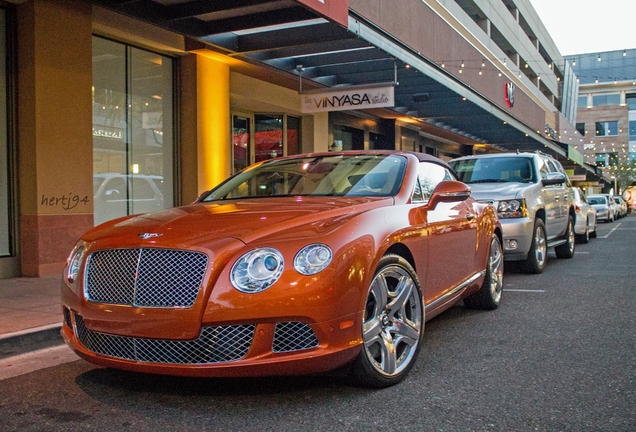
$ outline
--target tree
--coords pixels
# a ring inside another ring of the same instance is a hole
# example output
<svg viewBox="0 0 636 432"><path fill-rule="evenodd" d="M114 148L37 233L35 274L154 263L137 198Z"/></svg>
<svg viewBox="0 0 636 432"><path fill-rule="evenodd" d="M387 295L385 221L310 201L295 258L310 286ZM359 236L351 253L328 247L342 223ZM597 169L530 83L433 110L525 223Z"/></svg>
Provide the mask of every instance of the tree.
<svg viewBox="0 0 636 432"><path fill-rule="evenodd" d="M616 179L616 183L620 192L624 191L627 187L631 186L633 182L636 182L636 160L631 160L629 162L611 166L610 171L612 177ZM619 191L615 191L616 194Z"/></svg>

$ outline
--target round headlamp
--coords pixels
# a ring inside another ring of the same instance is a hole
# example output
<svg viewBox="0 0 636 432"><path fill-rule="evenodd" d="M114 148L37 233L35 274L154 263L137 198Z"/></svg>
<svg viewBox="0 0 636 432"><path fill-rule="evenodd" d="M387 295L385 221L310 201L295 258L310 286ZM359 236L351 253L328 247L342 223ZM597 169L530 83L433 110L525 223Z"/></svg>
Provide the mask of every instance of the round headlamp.
<svg viewBox="0 0 636 432"><path fill-rule="evenodd" d="M332 259L332 252L330 248L323 244L313 244L305 247L299 251L294 260L294 268L300 273L304 275L314 275L325 269L330 263Z"/></svg>
<svg viewBox="0 0 636 432"><path fill-rule="evenodd" d="M233 285L237 290L246 293L255 293L260 292L268 288L276 282L281 276L284 266L284 261L282 255L276 249L270 248L261 248L249 252L240 257L233 266L230 273L230 278Z"/></svg>
<svg viewBox="0 0 636 432"><path fill-rule="evenodd" d="M84 246L80 246L75 248L69 257L68 262L66 274L66 280L69 285L71 285L77 280L85 252Z"/></svg>

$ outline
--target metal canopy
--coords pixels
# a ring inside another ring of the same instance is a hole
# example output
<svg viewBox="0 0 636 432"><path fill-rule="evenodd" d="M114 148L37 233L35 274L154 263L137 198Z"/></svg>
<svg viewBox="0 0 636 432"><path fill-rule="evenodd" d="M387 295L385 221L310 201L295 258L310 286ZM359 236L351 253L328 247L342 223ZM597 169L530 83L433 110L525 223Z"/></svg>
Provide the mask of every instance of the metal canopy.
<svg viewBox="0 0 636 432"><path fill-rule="evenodd" d="M464 144L485 144L504 151L544 151L566 160L566 153L560 146L545 138L540 131L533 130L445 71L375 27L369 24L350 10L348 28L324 18L321 14L296 0L92 0L96 4L187 36L190 47L205 48L233 57L248 64L265 67L266 73L275 73L287 78L287 86L298 85L302 74L303 89L332 88L369 85L396 81L395 94L395 107L381 110L382 117L408 118L409 122L432 134L443 131L456 142Z"/></svg>

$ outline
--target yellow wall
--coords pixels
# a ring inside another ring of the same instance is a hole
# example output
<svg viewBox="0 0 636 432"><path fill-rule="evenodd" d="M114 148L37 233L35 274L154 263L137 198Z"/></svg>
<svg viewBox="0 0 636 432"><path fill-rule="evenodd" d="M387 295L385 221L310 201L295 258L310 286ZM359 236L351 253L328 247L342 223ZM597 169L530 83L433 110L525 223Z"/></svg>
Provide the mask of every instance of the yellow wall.
<svg viewBox="0 0 636 432"><path fill-rule="evenodd" d="M61 273L67 255L81 234L93 226L93 205L92 172L93 163L91 86L92 82L92 52L91 7L89 3L66 0L40 0L21 3L17 7L17 69L17 139L19 198L19 241L21 274L27 276L38 276Z"/></svg>
<svg viewBox="0 0 636 432"><path fill-rule="evenodd" d="M230 86L230 74L229 65L203 55L198 55L196 68L197 80L197 154L198 188L199 193L209 189L218 184L230 175L231 171L230 116L229 90Z"/></svg>
<svg viewBox="0 0 636 432"><path fill-rule="evenodd" d="M29 2L19 6L18 69L19 100L18 107L18 150L20 169L20 201L22 214L92 214L92 111L90 87L92 82L91 53L91 7L84 2L62 1Z"/></svg>

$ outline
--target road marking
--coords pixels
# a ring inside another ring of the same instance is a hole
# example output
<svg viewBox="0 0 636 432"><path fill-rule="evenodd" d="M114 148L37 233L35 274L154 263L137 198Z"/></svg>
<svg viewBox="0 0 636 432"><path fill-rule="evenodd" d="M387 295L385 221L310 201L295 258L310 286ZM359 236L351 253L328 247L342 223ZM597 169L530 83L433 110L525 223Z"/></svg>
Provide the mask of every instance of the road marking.
<svg viewBox="0 0 636 432"><path fill-rule="evenodd" d="M11 357L0 360L0 381L6 379L15 377L38 370L51 367L81 359L66 345L59 345L52 347L43 349Z"/></svg>
<svg viewBox="0 0 636 432"><path fill-rule="evenodd" d="M532 290L516 289L512 289L504 288L504 291L524 292L528 292L543 293L546 291L544 290Z"/></svg>
<svg viewBox="0 0 636 432"><path fill-rule="evenodd" d="M575 251L575 254L588 254L591 252L584 251L586 252L580 251Z"/></svg>
<svg viewBox="0 0 636 432"><path fill-rule="evenodd" d="M598 238L607 238L615 231L620 227L622 223L618 223L615 227L610 230L605 236L601 236Z"/></svg>

